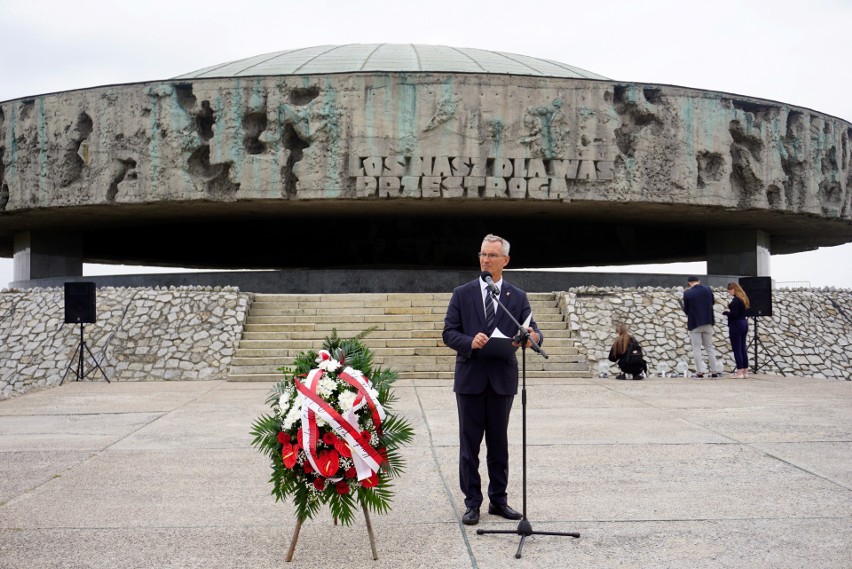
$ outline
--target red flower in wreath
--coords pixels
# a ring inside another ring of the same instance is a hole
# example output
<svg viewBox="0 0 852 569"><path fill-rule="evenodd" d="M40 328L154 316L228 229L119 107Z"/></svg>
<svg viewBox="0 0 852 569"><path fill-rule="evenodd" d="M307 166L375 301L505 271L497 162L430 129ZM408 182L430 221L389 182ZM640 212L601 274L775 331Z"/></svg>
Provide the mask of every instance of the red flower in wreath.
<svg viewBox="0 0 852 569"><path fill-rule="evenodd" d="M317 490L322 491L325 489L325 484L324 479L320 478L315 478L313 481L313 485Z"/></svg>
<svg viewBox="0 0 852 569"><path fill-rule="evenodd" d="M361 485L366 488L372 488L378 486L379 480L377 473L373 472L370 477L361 481Z"/></svg>
<svg viewBox="0 0 852 569"><path fill-rule="evenodd" d="M341 481L336 484L336 490L338 494L344 495L349 493L350 489L348 484L344 481Z"/></svg>
<svg viewBox="0 0 852 569"><path fill-rule="evenodd" d="M339 467L339 454L334 450L330 450L320 453L315 461L317 465L319 473L326 478L333 476L337 471Z"/></svg>
<svg viewBox="0 0 852 569"><path fill-rule="evenodd" d="M284 465L288 468L293 468L297 461L299 448L298 445L292 445L286 441L282 446L282 458Z"/></svg>
<svg viewBox="0 0 852 569"><path fill-rule="evenodd" d="M339 439L334 443L334 447L341 457L350 458L352 457L352 453L351 449L348 444L343 440Z"/></svg>

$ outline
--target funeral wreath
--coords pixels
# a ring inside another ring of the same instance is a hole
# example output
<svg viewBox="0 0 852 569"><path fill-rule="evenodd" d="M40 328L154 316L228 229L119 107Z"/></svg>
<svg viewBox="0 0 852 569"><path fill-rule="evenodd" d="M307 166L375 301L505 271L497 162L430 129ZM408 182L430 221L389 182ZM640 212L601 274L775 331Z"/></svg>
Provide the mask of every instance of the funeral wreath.
<svg viewBox="0 0 852 569"><path fill-rule="evenodd" d="M349 339L340 339L335 331L323 341L323 349L304 351L295 358L293 368L280 368L285 378L274 386L267 400L273 412L260 416L252 426L253 446L270 458L272 469L272 493L278 501L292 497L298 520L303 521L314 516L323 505L328 505L334 518L347 525L352 523L357 502L377 513L388 513L393 495L390 481L402 473L404 464L399 448L412 440L413 430L407 421L395 415L390 409L395 399L391 387L398 377L395 371L372 366L373 354L363 343L363 338L373 330L368 329Z"/></svg>

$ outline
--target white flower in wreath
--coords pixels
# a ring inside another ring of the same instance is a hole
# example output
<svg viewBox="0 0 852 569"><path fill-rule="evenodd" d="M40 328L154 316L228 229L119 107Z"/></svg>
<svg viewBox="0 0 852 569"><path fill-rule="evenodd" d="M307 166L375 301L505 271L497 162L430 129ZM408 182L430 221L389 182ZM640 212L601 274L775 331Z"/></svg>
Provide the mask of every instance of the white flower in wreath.
<svg viewBox="0 0 852 569"><path fill-rule="evenodd" d="M291 395L289 392L285 392L280 395L278 404L279 408L279 416L285 416L290 408L290 399Z"/></svg>
<svg viewBox="0 0 852 569"><path fill-rule="evenodd" d="M294 405L290 408L285 417L282 426L283 430L288 430L294 425L296 421L300 420L301 416L301 407L302 402L301 397L296 400Z"/></svg>
<svg viewBox="0 0 852 569"><path fill-rule="evenodd" d="M332 394L337 388L337 381L333 379L326 375L322 375L324 376L318 381L316 391L319 396L326 400L328 400Z"/></svg>
<svg viewBox="0 0 852 569"><path fill-rule="evenodd" d="M333 372L339 369L341 365L337 360L333 359L330 353L326 350L321 350L318 352L318 356L315 361L317 362L318 368L324 370L328 372Z"/></svg>
<svg viewBox="0 0 852 569"><path fill-rule="evenodd" d="M345 412L352 408L358 396L358 394L352 391L344 391L338 396L338 401L341 411Z"/></svg>

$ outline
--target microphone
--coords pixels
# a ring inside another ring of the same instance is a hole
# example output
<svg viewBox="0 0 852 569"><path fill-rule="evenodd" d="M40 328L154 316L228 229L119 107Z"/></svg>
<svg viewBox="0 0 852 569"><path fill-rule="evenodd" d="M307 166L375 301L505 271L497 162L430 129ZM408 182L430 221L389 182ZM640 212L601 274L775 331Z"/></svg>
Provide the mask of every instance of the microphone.
<svg viewBox="0 0 852 569"><path fill-rule="evenodd" d="M499 288L495 284L492 278L491 273L487 271L483 271L479 277L485 282L488 289L493 295L499 296L500 292Z"/></svg>

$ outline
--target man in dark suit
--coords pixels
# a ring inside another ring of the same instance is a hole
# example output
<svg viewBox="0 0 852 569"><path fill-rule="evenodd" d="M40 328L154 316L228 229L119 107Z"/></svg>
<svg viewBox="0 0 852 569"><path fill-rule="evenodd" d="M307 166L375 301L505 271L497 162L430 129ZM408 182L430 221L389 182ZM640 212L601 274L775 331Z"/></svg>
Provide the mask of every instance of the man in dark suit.
<svg viewBox="0 0 852 569"><path fill-rule="evenodd" d="M484 435L487 447L489 513L516 520L523 516L507 504L508 468L509 464L507 431L512 402L518 386L518 363L514 353L507 359L487 357L480 353L495 328L511 339L519 330L499 306L485 304L492 301L485 282L479 278L455 289L448 307L442 336L445 344L457 352L454 383L459 419L460 450L459 457L460 487L465 496L466 511L461 521L469 526L478 523L483 499L479 469L479 451ZM502 280L503 269L509 262L509 243L504 238L488 234L483 240L479 254L480 270L489 272L500 291L499 301L522 325L532 312L525 292ZM532 319L529 325L530 337L540 344L543 337Z"/></svg>
<svg viewBox="0 0 852 569"><path fill-rule="evenodd" d="M701 351L702 345L708 356L711 378L719 378L723 369L717 364L713 342L715 320L714 309L715 300L711 287L701 284L699 277L689 276L687 280L688 288L684 291L682 304L683 310L687 317L687 326L693 348L693 352L696 368L695 379L704 379L706 370Z"/></svg>

